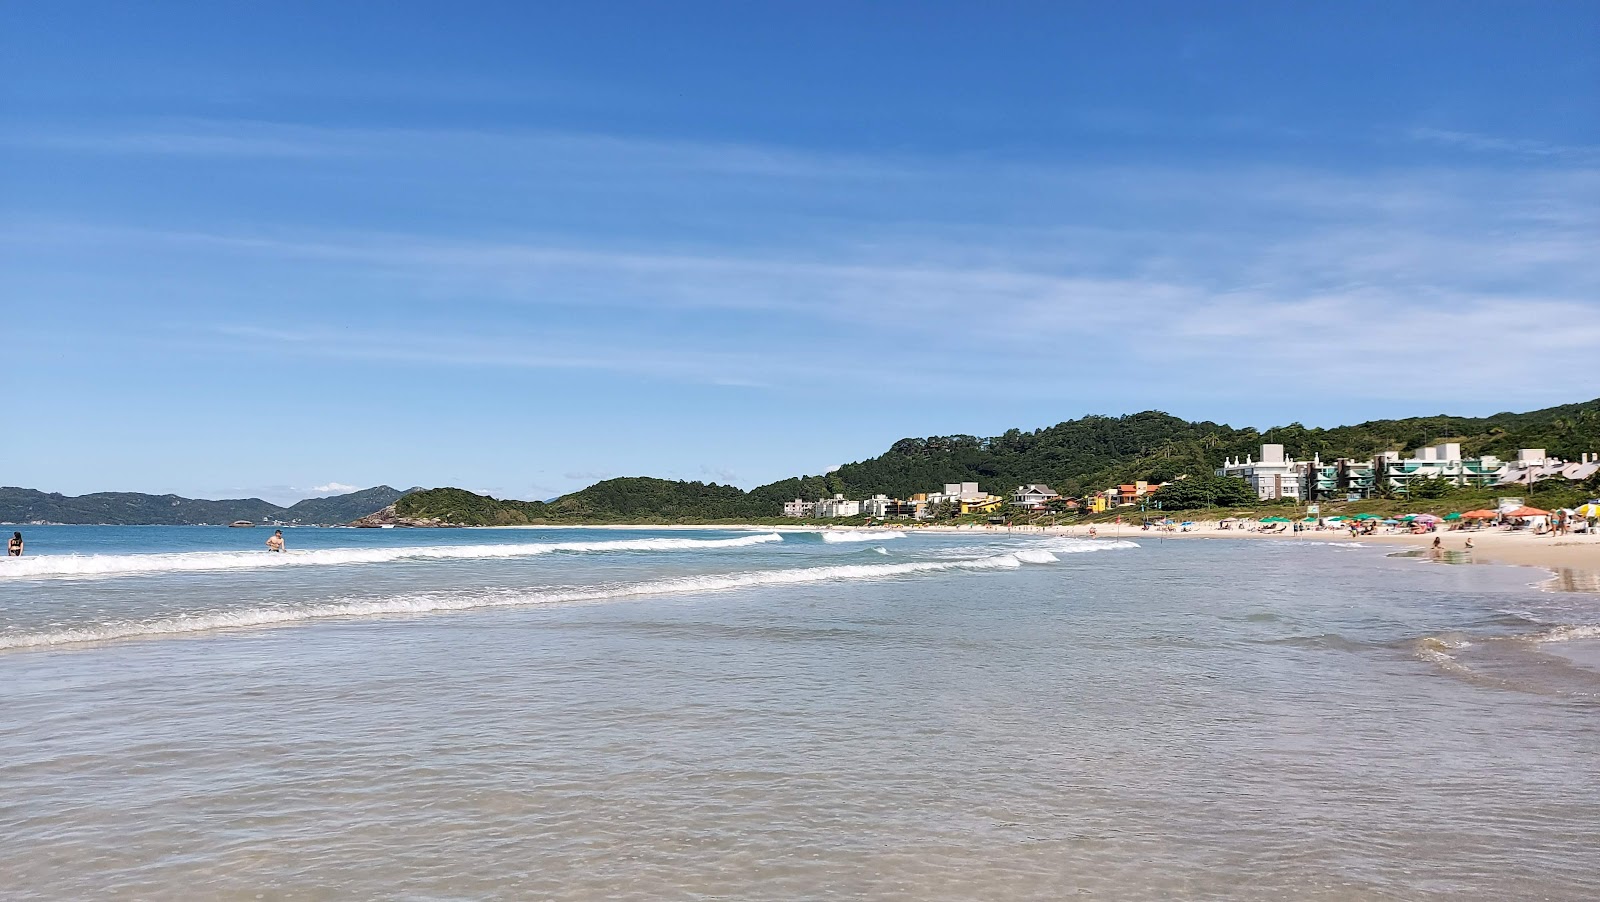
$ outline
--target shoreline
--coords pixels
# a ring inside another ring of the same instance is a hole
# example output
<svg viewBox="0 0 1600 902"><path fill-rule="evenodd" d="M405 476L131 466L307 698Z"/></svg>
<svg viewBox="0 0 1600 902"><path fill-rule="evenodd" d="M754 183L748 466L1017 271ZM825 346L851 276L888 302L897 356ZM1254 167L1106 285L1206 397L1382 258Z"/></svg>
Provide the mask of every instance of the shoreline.
<svg viewBox="0 0 1600 902"><path fill-rule="evenodd" d="M1508 532L1498 529L1446 531L1420 535L1388 533L1351 537L1346 530L1273 533L1221 529L1217 521L1201 521L1188 531L1160 532L1126 524L1094 524L1098 538L1199 540L1214 539L1348 543L1369 546L1393 546L1394 551L1430 552L1434 537L1443 538L1442 551L1456 556L1455 562L1529 567L1544 570L1548 575L1539 584L1557 581L1584 586L1579 591L1600 592L1600 535L1537 536L1526 532ZM869 526L790 526L751 524L655 524L531 525L484 527L493 529L702 530L752 530L778 532L895 532L955 535L1020 535L1055 536L1088 539L1089 525L1044 527L963 525L959 526L921 525L909 522ZM1464 548L1469 537L1475 545L1471 550Z"/></svg>

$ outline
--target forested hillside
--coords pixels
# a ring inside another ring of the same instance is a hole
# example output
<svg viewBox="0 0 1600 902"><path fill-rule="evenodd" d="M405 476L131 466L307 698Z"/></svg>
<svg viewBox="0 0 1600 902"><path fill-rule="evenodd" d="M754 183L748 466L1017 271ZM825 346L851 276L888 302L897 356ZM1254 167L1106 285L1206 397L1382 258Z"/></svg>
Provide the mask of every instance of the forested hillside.
<svg viewBox="0 0 1600 902"><path fill-rule="evenodd" d="M1489 453L1508 458L1520 447L1540 447L1567 460L1600 449L1600 404L1598 400L1524 413L1503 413L1481 418L1438 416L1376 421L1326 429L1293 424L1261 431L1207 422L1190 422L1155 410L1118 417L1090 416L1027 432L1014 429L993 438L958 435L902 439L880 456L849 464L828 475L789 478L745 492L731 486L636 477L609 480L546 503L495 500L452 489L409 495L397 508L400 514L474 524L517 522L667 522L705 520L745 520L776 516L783 501L841 493L857 499L880 493L896 497L937 490L947 482L976 481L987 490L1002 494L1023 483L1044 482L1069 497L1138 479L1161 483L1182 475L1209 474L1223 457L1256 454L1261 443L1281 443L1297 458L1367 457L1384 450L1406 451L1442 441L1460 441L1467 456Z"/></svg>

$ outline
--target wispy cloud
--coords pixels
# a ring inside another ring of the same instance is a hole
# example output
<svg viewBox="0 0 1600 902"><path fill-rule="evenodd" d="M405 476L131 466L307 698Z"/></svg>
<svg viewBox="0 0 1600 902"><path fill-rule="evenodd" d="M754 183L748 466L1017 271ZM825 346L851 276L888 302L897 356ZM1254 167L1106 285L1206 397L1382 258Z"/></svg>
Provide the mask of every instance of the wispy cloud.
<svg viewBox="0 0 1600 902"><path fill-rule="evenodd" d="M675 171L753 178L811 179L828 178L896 178L915 174L915 164L908 158L806 150L756 143L681 140L576 131L391 127L334 127L250 120L177 119L130 122L121 126L65 127L14 124L0 132L0 146L56 152L138 156L295 158L310 161L344 158L393 163L410 160L434 167L523 168L554 165L585 170L626 167L645 173Z"/></svg>
<svg viewBox="0 0 1600 902"><path fill-rule="evenodd" d="M1536 158L1546 158L1580 162L1600 161L1600 147L1565 144L1525 138L1509 138L1464 131L1423 127L1410 129L1407 136L1413 141L1477 152L1515 155Z"/></svg>

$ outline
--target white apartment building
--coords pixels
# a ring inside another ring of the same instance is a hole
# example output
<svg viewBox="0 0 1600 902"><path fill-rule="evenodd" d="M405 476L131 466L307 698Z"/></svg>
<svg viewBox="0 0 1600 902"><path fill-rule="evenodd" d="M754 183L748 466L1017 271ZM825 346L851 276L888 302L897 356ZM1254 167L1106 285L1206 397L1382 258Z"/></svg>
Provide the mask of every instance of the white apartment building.
<svg viewBox="0 0 1600 902"><path fill-rule="evenodd" d="M891 507L897 507L901 503L881 493L860 502L860 513L871 517L884 518L891 515Z"/></svg>
<svg viewBox="0 0 1600 902"><path fill-rule="evenodd" d="M814 502L810 502L799 499L783 503L783 516L791 518L808 518L814 516L816 506Z"/></svg>
<svg viewBox="0 0 1600 902"><path fill-rule="evenodd" d="M861 501L846 500L842 494L836 494L830 499L823 499L816 502L814 516L818 518L838 518L859 516L861 512Z"/></svg>
<svg viewBox="0 0 1600 902"><path fill-rule="evenodd" d="M1251 485L1261 500L1287 498L1300 499L1304 497L1302 474L1304 467L1285 455L1284 446L1280 444L1263 444L1260 449L1260 461L1248 455L1242 462L1236 458L1227 460L1214 472L1219 476L1242 478Z"/></svg>

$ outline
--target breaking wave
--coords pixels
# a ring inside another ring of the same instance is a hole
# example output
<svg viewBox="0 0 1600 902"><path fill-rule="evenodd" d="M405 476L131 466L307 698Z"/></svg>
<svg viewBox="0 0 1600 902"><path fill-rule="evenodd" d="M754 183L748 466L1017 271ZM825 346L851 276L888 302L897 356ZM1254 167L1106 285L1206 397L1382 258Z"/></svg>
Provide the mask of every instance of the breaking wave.
<svg viewBox="0 0 1600 902"><path fill-rule="evenodd" d="M865 542L904 538L906 534L900 531L825 531L820 533L823 543L846 543Z"/></svg>
<svg viewBox="0 0 1600 902"><path fill-rule="evenodd" d="M1561 625L1536 635L1521 637L1530 641L1541 642L1560 642L1576 640L1600 639L1600 625Z"/></svg>
<svg viewBox="0 0 1600 902"><path fill-rule="evenodd" d="M1139 548L1138 543L1126 540L1084 539L1061 538L1041 545L1042 550L1055 553L1083 553L1117 549Z"/></svg>
<svg viewBox="0 0 1600 902"><path fill-rule="evenodd" d="M114 621L91 626L38 633L0 635L0 650L39 648L156 636L286 624L327 619L589 602L635 597L701 593L752 587L888 578L929 572L1014 570L1026 564L1049 563L1055 557L1035 550L959 561L833 566L712 574L551 591L501 590L466 596L444 593L425 593L366 600L349 599L309 605L248 608L180 615L147 621Z"/></svg>
<svg viewBox="0 0 1600 902"><path fill-rule="evenodd" d="M776 532L723 539L651 538L604 541L435 546L314 549L275 554L264 551L163 553L88 555L55 555L16 559L0 559L0 579L15 578L94 576L262 569L284 567L384 563L407 560L440 560L526 557L561 552L669 551L735 548L784 541Z"/></svg>

